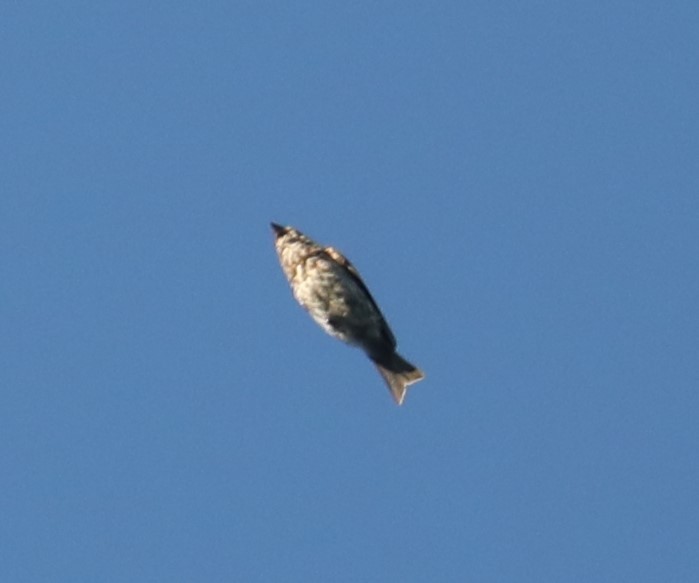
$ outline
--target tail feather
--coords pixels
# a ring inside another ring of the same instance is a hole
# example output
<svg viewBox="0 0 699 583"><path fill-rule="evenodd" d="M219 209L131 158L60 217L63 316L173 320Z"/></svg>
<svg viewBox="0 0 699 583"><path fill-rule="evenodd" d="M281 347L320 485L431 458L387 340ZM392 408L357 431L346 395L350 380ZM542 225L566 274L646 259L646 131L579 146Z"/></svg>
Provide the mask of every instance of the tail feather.
<svg viewBox="0 0 699 583"><path fill-rule="evenodd" d="M404 401L408 386L421 380L425 376L423 372L394 352L389 358L384 358L379 362L374 359L374 364L386 383L394 399L399 406Z"/></svg>

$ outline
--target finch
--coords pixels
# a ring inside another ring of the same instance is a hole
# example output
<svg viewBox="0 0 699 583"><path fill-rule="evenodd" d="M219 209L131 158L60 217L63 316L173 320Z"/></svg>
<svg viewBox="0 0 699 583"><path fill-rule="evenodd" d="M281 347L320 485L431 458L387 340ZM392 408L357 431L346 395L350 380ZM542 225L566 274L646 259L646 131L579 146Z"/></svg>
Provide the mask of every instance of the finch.
<svg viewBox="0 0 699 583"><path fill-rule="evenodd" d="M299 303L326 332L348 344L361 348L374 364L386 383L397 405L403 404L408 386L424 378L423 372L396 353L396 340L378 306L356 269L340 252L331 247L323 247L292 227L272 223L276 249L282 269L288 280L294 296Z"/></svg>

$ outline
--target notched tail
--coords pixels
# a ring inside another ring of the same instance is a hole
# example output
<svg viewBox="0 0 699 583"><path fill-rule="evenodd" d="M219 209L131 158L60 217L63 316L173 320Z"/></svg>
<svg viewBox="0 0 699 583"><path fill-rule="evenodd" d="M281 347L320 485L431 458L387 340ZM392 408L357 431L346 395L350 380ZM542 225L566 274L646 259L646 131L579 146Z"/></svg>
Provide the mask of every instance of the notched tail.
<svg viewBox="0 0 699 583"><path fill-rule="evenodd" d="M394 399L399 406L404 401L408 386L423 379L425 375L422 371L404 359L398 353L393 353L387 358L382 358L380 361L372 359L377 369L385 381Z"/></svg>

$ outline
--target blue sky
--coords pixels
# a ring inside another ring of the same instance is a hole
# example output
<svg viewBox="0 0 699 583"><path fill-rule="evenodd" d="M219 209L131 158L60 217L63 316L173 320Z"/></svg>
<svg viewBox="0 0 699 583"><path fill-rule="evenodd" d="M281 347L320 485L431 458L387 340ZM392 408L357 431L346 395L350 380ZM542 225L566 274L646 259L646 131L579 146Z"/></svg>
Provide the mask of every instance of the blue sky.
<svg viewBox="0 0 699 583"><path fill-rule="evenodd" d="M692 582L699 579L699 314L699 9L696 2L271 2L150 3L123 2L5 3L0 10L0 154L3 164L0 203L0 580L4 581L265 581ZM362 273L398 338L400 351L428 374L399 409L364 355L325 336L293 301L276 259L269 222L287 223L346 253Z"/></svg>

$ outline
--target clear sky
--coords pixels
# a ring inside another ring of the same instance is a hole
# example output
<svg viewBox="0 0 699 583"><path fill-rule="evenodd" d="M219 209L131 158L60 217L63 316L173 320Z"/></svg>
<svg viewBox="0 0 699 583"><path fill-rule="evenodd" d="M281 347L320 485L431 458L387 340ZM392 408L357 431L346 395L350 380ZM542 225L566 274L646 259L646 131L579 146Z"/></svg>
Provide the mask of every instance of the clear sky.
<svg viewBox="0 0 699 583"><path fill-rule="evenodd" d="M129 2L3 2L0 13L0 580L4 582L192 581L473 582L697 582L699 569L699 5L696 1L515 2ZM365 356L324 335L294 302L274 252L270 221L289 224L344 252L359 269L394 330L402 353L427 372L400 409Z"/></svg>

